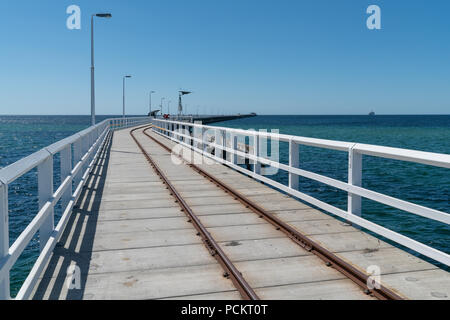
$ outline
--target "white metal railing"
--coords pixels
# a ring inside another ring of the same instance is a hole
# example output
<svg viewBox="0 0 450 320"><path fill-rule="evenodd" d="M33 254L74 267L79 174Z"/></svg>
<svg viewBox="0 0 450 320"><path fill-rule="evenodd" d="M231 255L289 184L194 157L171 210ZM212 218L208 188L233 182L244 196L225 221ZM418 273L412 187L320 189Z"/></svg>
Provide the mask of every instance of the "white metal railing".
<svg viewBox="0 0 450 320"><path fill-rule="evenodd" d="M384 237L443 264L450 266L450 256L444 252L440 251L367 220L361 217L361 197L417 215L446 224L450 224L450 214L399 199L377 192L362 187L362 155L368 155L383 158L405 161L445 168L450 168L450 155L364 144L311 138L222 127L207 126L202 124L153 119L152 123L157 127L153 131L221 163L225 164L256 179L294 196L302 200ZM303 145L348 152L348 182L344 182L299 168L299 145ZM348 193L347 211L341 209L317 199L298 190L299 176L314 180L344 191ZM261 156L260 148L264 139L272 139L289 143L289 166ZM261 174L261 164L276 167L289 173L289 186L282 184ZM237 137L249 137L253 142L253 150L242 151L237 142ZM238 166L238 157L251 160L254 165L252 171ZM215 137L213 143L206 138L208 134ZM223 151L234 156L230 157L223 157Z"/></svg>
<svg viewBox="0 0 450 320"><path fill-rule="evenodd" d="M105 143L109 132L116 130L148 123L152 120L148 117L134 117L132 118L117 118L104 120L98 124L57 142L0 170L0 299L10 299L10 271L20 256L38 231L39 232L40 254L15 299L25 299L29 297L38 278L47 262L69 219L74 205L77 201L102 147ZM9 218L8 185L31 170L37 168L38 176L38 196L39 210L30 223L18 237L10 247L9 242ZM55 191L53 187L54 167L53 168L54 156L59 153L60 157L60 169L61 183ZM62 215L57 225L54 225L54 206L61 200Z"/></svg>

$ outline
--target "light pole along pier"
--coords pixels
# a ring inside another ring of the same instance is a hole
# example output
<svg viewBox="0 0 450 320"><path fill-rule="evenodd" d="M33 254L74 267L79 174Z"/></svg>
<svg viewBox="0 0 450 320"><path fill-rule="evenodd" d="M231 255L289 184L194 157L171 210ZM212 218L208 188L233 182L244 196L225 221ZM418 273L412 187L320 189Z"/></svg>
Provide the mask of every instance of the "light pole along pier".
<svg viewBox="0 0 450 320"><path fill-rule="evenodd" d="M125 81L127 78L131 78L133 76L129 75L125 75L124 77L123 75L123 118L125 119L126 114L125 103L126 100L125 87L126 89L125 85Z"/></svg>
<svg viewBox="0 0 450 320"><path fill-rule="evenodd" d="M96 122L95 117L95 77L94 56L94 17L105 18L109 19L113 16L109 13L99 13L95 14L92 14L91 17L91 126L95 125Z"/></svg>

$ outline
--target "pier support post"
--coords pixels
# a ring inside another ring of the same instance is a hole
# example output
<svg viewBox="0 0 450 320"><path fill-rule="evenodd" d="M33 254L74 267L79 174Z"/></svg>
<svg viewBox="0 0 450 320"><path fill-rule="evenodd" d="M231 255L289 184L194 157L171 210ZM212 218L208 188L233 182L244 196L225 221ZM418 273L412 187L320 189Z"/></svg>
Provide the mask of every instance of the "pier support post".
<svg viewBox="0 0 450 320"><path fill-rule="evenodd" d="M84 135L81 140L82 142L82 157L86 154L89 148L88 143L89 145L89 139L87 135ZM83 167L81 175L82 177L88 166L88 161L85 161L84 165L83 163Z"/></svg>
<svg viewBox="0 0 450 320"><path fill-rule="evenodd" d="M61 179L61 183L71 174L72 166L72 158L71 145L68 145L67 147L60 151L60 161ZM70 186L64 193L61 198L61 207L63 211L64 211L70 200L72 195L72 189Z"/></svg>
<svg viewBox="0 0 450 320"><path fill-rule="evenodd" d="M74 143L73 147L74 151L74 160L75 166L81 160L82 156L82 137L81 137ZM82 174L82 170L80 170L74 177L73 182L74 180L74 189L72 193L74 193L79 184L81 180Z"/></svg>
<svg viewBox="0 0 450 320"><path fill-rule="evenodd" d="M207 152L208 144L206 132L207 132L207 129L203 128L202 129L202 154L208 153Z"/></svg>
<svg viewBox="0 0 450 320"><path fill-rule="evenodd" d="M8 186L0 181L0 260L8 255L9 249L9 221L8 198ZM5 300L10 299L10 291L9 270L0 270L0 300Z"/></svg>
<svg viewBox="0 0 450 320"><path fill-rule="evenodd" d="M291 139L289 141L289 166L295 168L299 168L299 145ZM299 186L299 176L293 173L289 172L289 186L291 189L298 190Z"/></svg>
<svg viewBox="0 0 450 320"><path fill-rule="evenodd" d="M223 130L216 129L215 132L215 145L216 143L215 152L215 157L222 160L224 152L223 149L225 145L224 132Z"/></svg>
<svg viewBox="0 0 450 320"><path fill-rule="evenodd" d="M238 149L238 137L237 135L232 133L231 136L232 141L231 142L232 144L233 154L231 155L232 159L232 163L236 165L238 164L238 154L237 156L236 152Z"/></svg>
<svg viewBox="0 0 450 320"><path fill-rule="evenodd" d="M259 157L260 153L260 138L257 132L254 133L253 140L254 145L253 147L254 155L255 157ZM261 173L261 165L256 159L254 162L254 173L260 175Z"/></svg>
<svg viewBox="0 0 450 320"><path fill-rule="evenodd" d="M194 127L193 128L193 136L194 140L193 141L193 145L195 149L199 149L200 141L198 141L202 139L202 130L200 127L196 126ZM201 124L201 122L195 122L195 124Z"/></svg>
<svg viewBox="0 0 450 320"><path fill-rule="evenodd" d="M356 151L352 147L349 151L348 179L348 184L356 186L362 186L362 155ZM348 195L348 213L356 215L361 217L362 208L361 201L361 197L353 194L349 192Z"/></svg>
<svg viewBox="0 0 450 320"><path fill-rule="evenodd" d="M53 194L53 158L50 154L45 161L38 166L38 184L39 206L39 210L52 198ZM40 250L43 250L52 233L54 229L54 208L52 207L47 214L47 216L44 221L39 230Z"/></svg>
<svg viewBox="0 0 450 320"><path fill-rule="evenodd" d="M87 143L86 152L88 152L88 151L93 144L93 132L89 132L91 133L88 133L87 138L88 136ZM90 154L87 159L87 165L86 169L87 168L91 160L92 154Z"/></svg>

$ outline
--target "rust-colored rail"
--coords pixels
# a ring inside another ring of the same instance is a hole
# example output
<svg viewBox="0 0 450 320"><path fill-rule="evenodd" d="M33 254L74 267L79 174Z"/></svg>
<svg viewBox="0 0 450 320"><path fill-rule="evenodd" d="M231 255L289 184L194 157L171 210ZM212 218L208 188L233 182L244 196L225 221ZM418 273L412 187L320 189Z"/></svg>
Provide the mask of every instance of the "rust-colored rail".
<svg viewBox="0 0 450 320"><path fill-rule="evenodd" d="M170 193L175 199L180 206L182 211L186 214L189 220L187 221L193 223L193 224L197 231L197 235L201 237L203 242L213 257L215 257L224 270L224 277L230 278L233 283L243 298L249 300L260 300L257 295L228 257L207 230L180 194L175 188L167 177L143 147L134 135L134 131L147 127L149 126L144 126L133 129L129 132L135 142L146 158L147 160L166 186Z"/></svg>
<svg viewBox="0 0 450 320"><path fill-rule="evenodd" d="M380 284L379 288L368 289L368 282L371 282L370 276L362 272L327 249L323 247L286 223L253 202L237 191L227 185L193 163L189 163L181 156L177 155L191 167L200 174L212 182L239 201L248 208L274 226L278 230L283 232L293 241L306 250L314 254L324 261L327 266L332 267L341 273L362 288L366 294L372 295L378 299L383 300L403 300L404 298L388 288ZM170 148L158 140L151 136L146 131L151 128L148 128L143 131L146 136L151 139L169 152L172 153ZM166 131L166 129L152 125L151 127Z"/></svg>

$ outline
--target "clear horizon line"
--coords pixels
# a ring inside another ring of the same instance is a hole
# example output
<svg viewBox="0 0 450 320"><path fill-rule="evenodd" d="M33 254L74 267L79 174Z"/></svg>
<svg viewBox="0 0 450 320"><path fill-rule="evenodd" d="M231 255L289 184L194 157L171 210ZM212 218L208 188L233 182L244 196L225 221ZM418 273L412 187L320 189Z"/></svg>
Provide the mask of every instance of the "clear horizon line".
<svg viewBox="0 0 450 320"><path fill-rule="evenodd" d="M367 113L363 114L299 114L260 114L256 113L257 116L370 116ZM88 116L92 116L89 114L0 114L0 116ZM413 114L409 113L388 113L384 114L376 114L373 116L381 116L412 115L416 116L423 115L432 115L449 116L450 114L432 113L417 113ZM229 114L204 114L200 113L197 115L222 116L230 116L237 115L237 113ZM111 116L118 117L122 117L122 114L99 114L95 116L98 117ZM144 117L149 116L144 114L130 114L126 117L132 117L139 116ZM195 116L198 114L188 114L187 116L191 115ZM246 113L239 113L242 114L248 114Z"/></svg>

